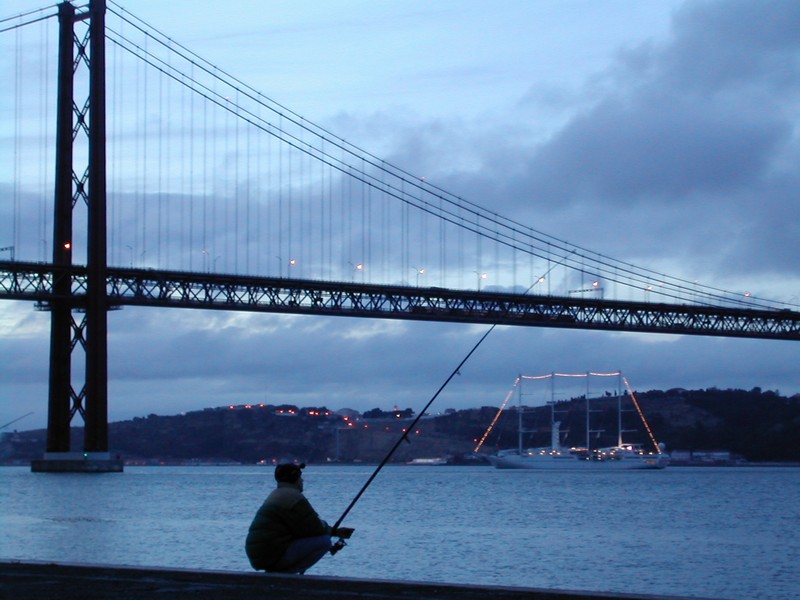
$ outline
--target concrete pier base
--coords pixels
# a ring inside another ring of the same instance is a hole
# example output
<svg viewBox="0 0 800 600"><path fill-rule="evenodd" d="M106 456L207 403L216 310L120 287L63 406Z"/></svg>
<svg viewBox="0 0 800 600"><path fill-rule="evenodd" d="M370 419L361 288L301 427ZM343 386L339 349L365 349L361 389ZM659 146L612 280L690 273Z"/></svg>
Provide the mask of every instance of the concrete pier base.
<svg viewBox="0 0 800 600"><path fill-rule="evenodd" d="M123 460L118 457L112 457L109 452L62 452L58 453L45 453L43 459L31 460L31 472L72 472L95 473L123 472Z"/></svg>
<svg viewBox="0 0 800 600"><path fill-rule="evenodd" d="M494 586L459 585L401 581L340 578L305 575L281 575L247 572L203 571L58 563L9 561L0 560L0 599L45 598L52 600L136 599L158 597L204 599L237 599L268 598L272 600L293 600L321 598L345 599L350 598L425 600L474 600L490 598L494 600L689 600L670 596L601 593Z"/></svg>

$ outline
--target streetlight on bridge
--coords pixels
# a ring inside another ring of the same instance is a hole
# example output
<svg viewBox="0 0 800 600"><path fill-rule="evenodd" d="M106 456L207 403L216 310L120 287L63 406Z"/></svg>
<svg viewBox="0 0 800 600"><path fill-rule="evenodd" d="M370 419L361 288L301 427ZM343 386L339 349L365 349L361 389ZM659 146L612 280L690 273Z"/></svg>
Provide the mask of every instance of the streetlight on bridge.
<svg viewBox="0 0 800 600"><path fill-rule="evenodd" d="M421 275L424 276L426 272L426 270L423 266L423 268L411 267L416 273L416 287L419 287L419 279Z"/></svg>
<svg viewBox="0 0 800 600"><path fill-rule="evenodd" d="M485 272L473 271L473 273L475 273L477 277L477 289L480 293L481 289L481 284L482 280L484 280L488 278L488 274Z"/></svg>
<svg viewBox="0 0 800 600"><path fill-rule="evenodd" d="M291 268L298 264L298 260L294 258L290 258L288 262L287 277L289 277L291 272ZM279 277L283 277L283 260L281 256L276 255L276 258L279 262Z"/></svg>
<svg viewBox="0 0 800 600"><path fill-rule="evenodd" d="M363 280L364 263L358 263L354 264L354 263L348 261L348 264L353 268L351 275L351 281L354 281L356 272L360 272L362 275L362 282Z"/></svg>

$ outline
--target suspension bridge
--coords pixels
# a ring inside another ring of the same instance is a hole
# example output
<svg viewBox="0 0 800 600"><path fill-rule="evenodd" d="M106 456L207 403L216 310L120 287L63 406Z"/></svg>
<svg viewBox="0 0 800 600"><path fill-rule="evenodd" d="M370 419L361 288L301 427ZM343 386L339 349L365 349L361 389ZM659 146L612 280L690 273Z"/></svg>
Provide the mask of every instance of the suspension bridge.
<svg viewBox="0 0 800 600"><path fill-rule="evenodd" d="M12 172L5 189L0 246L0 299L22 300L51 313L48 467L69 456L69 425L77 413L85 420L85 452L107 463L107 313L128 305L436 321L790 340L800 340L800 316L797 305L706 285L622 261L547 234L453 193L337 136L219 68L112 1L92 0L81 8L67 2L1 20L0 34L15 37L12 141L2 153ZM76 378L74 361L83 362L84 379Z"/></svg>

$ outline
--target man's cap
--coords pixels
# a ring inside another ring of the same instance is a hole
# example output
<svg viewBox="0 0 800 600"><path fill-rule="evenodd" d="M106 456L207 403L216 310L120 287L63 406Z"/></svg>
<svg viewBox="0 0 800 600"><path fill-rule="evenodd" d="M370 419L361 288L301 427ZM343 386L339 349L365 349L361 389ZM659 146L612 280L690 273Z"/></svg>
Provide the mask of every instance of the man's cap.
<svg viewBox="0 0 800 600"><path fill-rule="evenodd" d="M294 483L300 478L302 469L306 467L305 463L296 464L292 463L284 463L276 466L274 475L276 482L283 482Z"/></svg>

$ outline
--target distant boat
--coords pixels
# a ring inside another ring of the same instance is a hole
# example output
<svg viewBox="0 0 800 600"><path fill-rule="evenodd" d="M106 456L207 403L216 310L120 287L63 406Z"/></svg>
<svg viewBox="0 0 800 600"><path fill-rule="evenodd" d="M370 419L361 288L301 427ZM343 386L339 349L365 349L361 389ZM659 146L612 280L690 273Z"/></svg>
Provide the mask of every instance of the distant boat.
<svg viewBox="0 0 800 600"><path fill-rule="evenodd" d="M632 400L653 443L653 451L646 451L641 444L624 443L622 439L622 393L617 394L618 440L616 446L596 448L590 448L590 397L586 394L586 445L582 447L574 447L568 448L561 446L560 421L556 420L556 403L554 398L548 403L551 408L551 443L549 447L523 448L524 430L522 424L522 375L514 382L519 392L518 427L518 448L503 450L486 457L492 465L499 469L576 470L596 469L601 470L645 470L664 469L669 463L669 457L664 451L664 446L656 442L633 393L621 372L606 374L564 375L554 374L534 377L530 379L563 376L575 377L592 375L605 376L618 376L624 381ZM501 413L512 393L510 393L500 410Z"/></svg>

